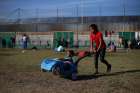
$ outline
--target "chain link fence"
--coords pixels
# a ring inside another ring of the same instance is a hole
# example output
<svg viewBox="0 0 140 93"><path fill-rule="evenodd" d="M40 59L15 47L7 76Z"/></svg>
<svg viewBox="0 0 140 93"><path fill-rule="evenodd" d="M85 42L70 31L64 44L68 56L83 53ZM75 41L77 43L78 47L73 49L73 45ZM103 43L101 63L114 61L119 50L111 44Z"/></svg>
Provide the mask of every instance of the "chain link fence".
<svg viewBox="0 0 140 93"><path fill-rule="evenodd" d="M23 9L19 8L12 11L5 17L5 19L0 21L0 31L3 32L44 32L69 31L74 32L74 42L73 40L74 45L78 44L82 46L89 46L88 37L89 32L88 28L90 24L94 23L98 25L99 26L99 30L103 32L104 36L105 39L107 43L112 40L113 41L117 43L117 39L120 37L127 37L125 38L131 40L135 38L136 38L135 34L132 35L131 33L140 31L140 8L138 11L138 6L133 7L135 8L130 8L128 3L124 0L120 0L120 4L118 5L113 6L109 5L103 3L90 0L85 1L81 0L82 1L78 4L77 4L70 6L69 5L64 8L62 7L55 8L49 9L38 9L40 8L32 9ZM35 41L31 41L33 45L36 44L43 46L43 44L48 44L43 40L45 39L41 39L41 41L37 40ZM109 32L114 32L110 37L106 36L106 31ZM88 34L85 34L86 38L83 39L84 35L83 35L79 34L82 32L88 32ZM48 42L53 42L52 40Z"/></svg>

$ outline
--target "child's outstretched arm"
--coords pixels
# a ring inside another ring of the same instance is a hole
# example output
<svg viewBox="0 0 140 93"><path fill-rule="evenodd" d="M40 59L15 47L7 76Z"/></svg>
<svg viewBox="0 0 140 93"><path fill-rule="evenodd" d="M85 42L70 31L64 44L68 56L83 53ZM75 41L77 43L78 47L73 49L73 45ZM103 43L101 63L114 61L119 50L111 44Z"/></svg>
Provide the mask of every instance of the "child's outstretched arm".
<svg viewBox="0 0 140 93"><path fill-rule="evenodd" d="M94 54L87 51L81 51L83 52L79 52L77 56L78 56L78 58L75 62L76 67L80 61L81 60L86 57L91 55Z"/></svg>

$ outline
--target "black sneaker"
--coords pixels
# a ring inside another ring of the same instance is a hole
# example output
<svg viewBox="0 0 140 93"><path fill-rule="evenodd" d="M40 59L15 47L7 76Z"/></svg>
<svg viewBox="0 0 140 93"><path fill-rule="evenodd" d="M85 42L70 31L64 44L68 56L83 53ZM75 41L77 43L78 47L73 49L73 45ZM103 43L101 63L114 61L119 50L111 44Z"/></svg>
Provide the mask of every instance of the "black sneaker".
<svg viewBox="0 0 140 93"><path fill-rule="evenodd" d="M107 68L107 72L111 72L111 65L109 64Z"/></svg>

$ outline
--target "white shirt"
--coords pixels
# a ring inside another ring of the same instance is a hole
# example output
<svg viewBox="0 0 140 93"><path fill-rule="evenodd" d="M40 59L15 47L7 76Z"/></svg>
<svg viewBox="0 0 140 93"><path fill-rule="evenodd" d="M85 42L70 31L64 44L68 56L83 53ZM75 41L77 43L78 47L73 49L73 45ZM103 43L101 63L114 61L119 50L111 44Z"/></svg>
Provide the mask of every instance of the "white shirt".
<svg viewBox="0 0 140 93"><path fill-rule="evenodd" d="M27 41L27 37L25 36L22 37L23 42L26 42Z"/></svg>
<svg viewBox="0 0 140 93"><path fill-rule="evenodd" d="M64 50L63 46L59 46L57 49L58 52L59 50L59 52Z"/></svg>

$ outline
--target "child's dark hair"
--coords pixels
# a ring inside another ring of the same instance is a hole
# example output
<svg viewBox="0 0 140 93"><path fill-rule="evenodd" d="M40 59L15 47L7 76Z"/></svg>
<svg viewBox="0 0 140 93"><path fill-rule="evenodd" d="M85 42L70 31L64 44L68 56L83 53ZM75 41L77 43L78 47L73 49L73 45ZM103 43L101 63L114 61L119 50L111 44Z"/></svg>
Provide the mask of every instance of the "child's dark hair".
<svg viewBox="0 0 140 93"><path fill-rule="evenodd" d="M98 26L96 24L92 24L88 27L92 27L90 28L95 29L96 33L98 30Z"/></svg>
<svg viewBox="0 0 140 93"><path fill-rule="evenodd" d="M73 50L68 50L68 51L72 57L73 56L75 55L75 54Z"/></svg>

